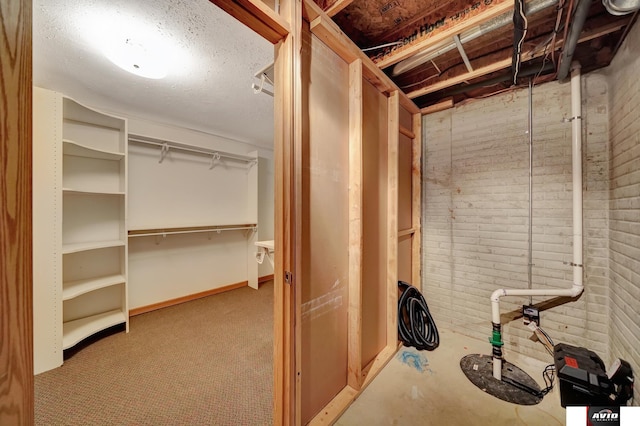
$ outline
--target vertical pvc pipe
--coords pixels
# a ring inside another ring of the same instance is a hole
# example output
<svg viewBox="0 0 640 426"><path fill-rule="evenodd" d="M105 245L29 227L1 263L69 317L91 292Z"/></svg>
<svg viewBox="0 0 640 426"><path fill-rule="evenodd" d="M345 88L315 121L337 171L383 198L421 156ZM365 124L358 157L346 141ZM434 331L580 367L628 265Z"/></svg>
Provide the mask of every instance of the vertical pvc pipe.
<svg viewBox="0 0 640 426"><path fill-rule="evenodd" d="M532 227L533 207L532 209L533 201L533 145L532 126L533 114L532 91L533 86L532 79L529 80L529 110L528 123L529 145L529 218L528 241L528 288L532 289L532 265L533 267L532 258ZM529 298L529 304L532 305L532 295Z"/></svg>
<svg viewBox="0 0 640 426"><path fill-rule="evenodd" d="M583 240L582 229L583 225L582 188L582 128L581 105L581 85L580 64L573 62L571 72L571 112L572 134L572 176L573 208L573 287L566 289L499 289L494 291L491 296L492 320L494 333L490 339L494 350L493 357L493 377L501 381L502 355L501 346L502 346L499 302L501 297L510 296L556 296L577 297L583 292Z"/></svg>
<svg viewBox="0 0 640 426"><path fill-rule="evenodd" d="M582 216L583 212L582 183L582 128L581 105L581 67L579 63L573 62L571 72L571 91L572 147L573 207L573 285L582 287L583 283L583 220Z"/></svg>

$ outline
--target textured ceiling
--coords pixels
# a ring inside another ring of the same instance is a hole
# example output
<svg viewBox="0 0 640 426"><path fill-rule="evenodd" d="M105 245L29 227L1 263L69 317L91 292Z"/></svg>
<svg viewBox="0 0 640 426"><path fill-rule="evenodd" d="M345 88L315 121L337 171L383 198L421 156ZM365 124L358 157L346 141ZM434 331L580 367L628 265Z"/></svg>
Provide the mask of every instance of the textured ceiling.
<svg viewBox="0 0 640 426"><path fill-rule="evenodd" d="M253 75L273 61L273 46L207 0L34 0L33 41L34 85L58 91L90 106L117 111L138 117L216 134L267 148L273 148L273 98L263 93L254 94L251 84L257 81ZM130 74L113 65L100 50L98 41L102 35L118 33L122 30L147 33L146 37L159 38L172 66L168 76L160 80L147 79Z"/></svg>

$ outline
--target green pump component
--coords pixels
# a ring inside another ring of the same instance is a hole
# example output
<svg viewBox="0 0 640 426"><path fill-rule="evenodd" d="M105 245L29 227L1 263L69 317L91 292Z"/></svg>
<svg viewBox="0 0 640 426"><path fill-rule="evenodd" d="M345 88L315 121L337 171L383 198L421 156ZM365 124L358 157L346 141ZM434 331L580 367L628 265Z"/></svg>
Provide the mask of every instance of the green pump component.
<svg viewBox="0 0 640 426"><path fill-rule="evenodd" d="M489 342L494 346L503 346L504 344L501 339L501 332L498 328L498 330L494 329L490 338L489 336Z"/></svg>

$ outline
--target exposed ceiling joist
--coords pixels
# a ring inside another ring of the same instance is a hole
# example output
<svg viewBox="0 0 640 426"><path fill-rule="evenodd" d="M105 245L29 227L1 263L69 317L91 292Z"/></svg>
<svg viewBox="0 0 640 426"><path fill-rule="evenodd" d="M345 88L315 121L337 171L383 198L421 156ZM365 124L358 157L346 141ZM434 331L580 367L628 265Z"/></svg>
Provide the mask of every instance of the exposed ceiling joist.
<svg viewBox="0 0 640 426"><path fill-rule="evenodd" d="M340 30L368 55L377 66L423 108L437 102L444 96L453 96L454 103L510 89L522 84L524 75L516 71L522 61L528 76L535 75L538 82L556 79L560 62L558 52L563 52L566 46L559 40L568 40L568 30L575 26L574 10L579 3L588 8L588 17L579 34L580 43L577 47L573 58L580 61L584 72L606 67L612 59L634 20L608 12L601 0L522 0L526 30L516 49L514 42L514 22L519 26L523 25L522 20L514 20L514 0L452 0L445 2L437 0L349 0L349 4L332 18ZM341 0L316 0L322 8L343 7ZM518 61L513 54L515 50L529 52ZM510 72L511 80L502 78Z"/></svg>
<svg viewBox="0 0 640 426"><path fill-rule="evenodd" d="M510 52L506 52L510 55L507 58L500 60L491 59L489 64L475 69L473 72L467 72L407 93L407 96L412 99L442 90L473 79L487 75L500 70L508 69L511 65L511 60ZM581 36L577 43L583 43L624 28L628 23L630 19L626 19L609 23L596 28L590 29ZM521 57L523 61L529 61L544 56L549 50L534 49L522 53ZM562 47L564 40L558 39L553 50L558 50Z"/></svg>
<svg viewBox="0 0 640 426"><path fill-rule="evenodd" d="M373 61L381 68L386 68L412 56L444 40L452 38L453 36L512 10L514 4L508 0L493 0L490 6L478 7L461 18L457 20L445 19L441 25L422 35L416 37L415 41L411 41L404 45L396 48L389 54L379 59Z"/></svg>
<svg viewBox="0 0 640 426"><path fill-rule="evenodd" d="M354 1L352 0L337 0L325 11L331 18L341 11L346 7Z"/></svg>

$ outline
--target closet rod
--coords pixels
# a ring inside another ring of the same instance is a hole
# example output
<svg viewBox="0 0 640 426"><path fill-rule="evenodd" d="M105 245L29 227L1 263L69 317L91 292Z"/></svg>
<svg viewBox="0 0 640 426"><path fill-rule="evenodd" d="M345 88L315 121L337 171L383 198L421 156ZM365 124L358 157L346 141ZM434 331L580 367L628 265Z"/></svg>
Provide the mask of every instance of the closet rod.
<svg viewBox="0 0 640 426"><path fill-rule="evenodd" d="M211 156L218 159L221 158L225 158L254 164L257 162L257 158L243 155L227 153L223 151L204 148L174 142L158 140L145 137L130 135L128 139L131 142L152 145L162 147L160 163L164 158L167 151L171 149Z"/></svg>
<svg viewBox="0 0 640 426"><path fill-rule="evenodd" d="M212 232L221 233L222 231L251 230L255 232L257 229L257 224L248 224L246 225L237 225L223 226L203 227L181 228L151 229L147 230L128 230L128 237L162 236L177 234Z"/></svg>

